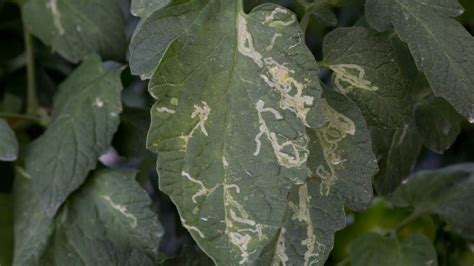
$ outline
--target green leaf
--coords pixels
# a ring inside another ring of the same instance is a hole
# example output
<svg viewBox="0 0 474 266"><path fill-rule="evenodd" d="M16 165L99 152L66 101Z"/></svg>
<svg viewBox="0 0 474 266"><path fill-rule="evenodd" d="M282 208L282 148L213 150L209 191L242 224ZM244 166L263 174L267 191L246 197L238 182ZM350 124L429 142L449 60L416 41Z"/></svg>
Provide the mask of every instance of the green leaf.
<svg viewBox="0 0 474 266"><path fill-rule="evenodd" d="M327 26L336 27L337 23L337 18L331 9L332 5L331 0L298 0L295 2L302 6L304 10L304 14L302 19L300 23L306 28L309 22L311 16L313 16L318 22L323 24Z"/></svg>
<svg viewBox="0 0 474 266"><path fill-rule="evenodd" d="M151 111L152 121L148 137L148 147L158 155L158 169L160 176L160 188L169 195L178 208L182 222L202 249L218 264L225 264L231 261L247 264L255 263L263 249L278 234L286 209L288 191L296 184L301 184L311 175L307 165L309 139L305 128L321 126L321 90L318 78L318 67L308 48L304 45L303 36L294 14L284 8L271 4L261 5L248 14L243 13L241 1L199 1L186 1L184 6L163 8L142 21L134 40L148 38L146 42L174 34L174 41L170 43L163 58L156 46L143 46L131 51L145 57L155 57L162 63L149 69L156 69L150 82L150 92L157 100ZM183 25L190 26L178 36L173 33ZM192 6L193 10L187 10L185 6ZM144 27L150 23L154 28Z"/></svg>
<svg viewBox="0 0 474 266"><path fill-rule="evenodd" d="M73 62L77 62L82 60L86 56L93 53L97 53L107 59L123 61L126 50L127 42L125 34L125 22L117 0L83 0L79 1L59 0L29 0L24 4L23 11L23 17L26 27L36 36L64 57Z"/></svg>
<svg viewBox="0 0 474 266"><path fill-rule="evenodd" d="M422 141L413 121L398 129L387 129L371 128L371 133L373 144L373 148L377 158L380 171L374 178L374 186L377 192L381 194L388 194L394 191L401 183L412 171L419 155L421 151Z"/></svg>
<svg viewBox="0 0 474 266"><path fill-rule="evenodd" d="M124 107L123 112L120 117L121 121L119 127L112 143L113 146L121 156L125 156L131 158L140 158L150 153L146 148L146 136L150 122L150 116L148 111L141 109L128 107Z"/></svg>
<svg viewBox="0 0 474 266"><path fill-rule="evenodd" d="M131 3L131 13L135 16L143 17L147 16L151 14L155 11L160 9L164 7L172 2L180 2L176 0L156 0L152 1L148 0L132 0Z"/></svg>
<svg viewBox="0 0 474 266"><path fill-rule="evenodd" d="M457 137L461 132L461 125L464 120L448 102L441 98L433 98L425 99L416 105L415 113L416 125L425 146L435 152L442 153L446 150L453 144Z"/></svg>
<svg viewBox="0 0 474 266"><path fill-rule="evenodd" d="M416 266L425 265L436 266L438 265L436 251L431 241L422 235L416 234L411 236L404 240L400 240L394 237L384 237L374 233L369 233L364 235L363 235L354 241L351 246L350 256L351 264L354 266Z"/></svg>
<svg viewBox="0 0 474 266"><path fill-rule="evenodd" d="M361 210L366 208L370 203L372 199L372 187L371 178L378 172L377 161L372 149L372 144L370 134L363 116L356 104L346 97L331 89L324 89L323 111L324 117L324 126L320 129L309 130L310 139L311 137L309 164L314 177L321 180L321 194L328 195L332 189L341 198L346 205L355 210Z"/></svg>
<svg viewBox="0 0 474 266"><path fill-rule="evenodd" d="M85 184L68 199L55 218L49 218L43 210L34 190L31 178L24 170L19 169L15 184L15 246L14 265L155 265L157 258L158 243L163 233L156 214L150 209L151 200L135 181L133 172L122 170L111 170L105 169L94 172Z"/></svg>
<svg viewBox="0 0 474 266"><path fill-rule="evenodd" d="M0 193L0 246L0 265L11 265L12 261L13 251L13 197L9 194Z"/></svg>
<svg viewBox="0 0 474 266"><path fill-rule="evenodd" d="M109 147L119 123L119 114L122 108L120 98L122 86L120 80L120 70L105 70L101 65L100 57L95 56L87 59L60 86L53 109L52 120L46 132L29 147L26 156L26 169L31 175L34 189L48 214L52 216L72 191L76 190L84 181L89 171L95 168L99 156Z"/></svg>
<svg viewBox="0 0 474 266"><path fill-rule="evenodd" d="M0 160L3 161L14 161L17 159L19 150L19 146L14 131L10 128L9 124L3 119L0 119Z"/></svg>
<svg viewBox="0 0 474 266"><path fill-rule="evenodd" d="M346 97L330 89L325 88L323 92L324 127L320 129L312 129L310 135L311 140L309 164L312 166L313 176L307 183L292 190L288 198L289 202L284 223L277 240L269 250L263 255L259 264L264 265L281 265L323 265L332 249L334 240L334 233L345 226L344 204L358 210L364 209L370 204L372 197L371 177L377 172L376 159L371 150L370 134L360 111L355 104Z"/></svg>
<svg viewBox="0 0 474 266"><path fill-rule="evenodd" d="M416 174L411 177L393 193L392 200L396 206L403 207L413 207L416 212L431 212L438 215L450 225L451 230L468 239L474 239L474 205L470 203L474 202L474 164L460 164L438 170L430 171L423 171Z"/></svg>
<svg viewBox="0 0 474 266"><path fill-rule="evenodd" d="M463 8L454 0L367 0L366 5L366 16L369 24L378 30L383 31L393 27L403 41L407 43L419 69L424 72L435 94L444 98L460 113L474 123L474 39L464 27L452 18L463 13Z"/></svg>
<svg viewBox="0 0 474 266"><path fill-rule="evenodd" d="M409 54L404 52L402 47L396 43L397 39L384 35L375 33L360 27L352 27L350 28L338 28L327 35L324 40L323 50L325 63L333 72L332 78L334 86L353 100L361 109L369 124L369 125L384 128L398 128L403 127L404 123L409 120L412 113L412 108L415 101L411 93L415 84L418 71L409 58Z"/></svg>

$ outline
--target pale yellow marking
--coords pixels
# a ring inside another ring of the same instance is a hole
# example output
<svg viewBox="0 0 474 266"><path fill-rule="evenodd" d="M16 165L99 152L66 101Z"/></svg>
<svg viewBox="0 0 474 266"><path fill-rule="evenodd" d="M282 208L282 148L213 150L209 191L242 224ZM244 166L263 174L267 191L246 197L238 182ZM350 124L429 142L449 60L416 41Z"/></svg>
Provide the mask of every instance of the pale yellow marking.
<svg viewBox="0 0 474 266"><path fill-rule="evenodd" d="M211 193L216 189L218 185L211 189L206 188L202 181L196 179L191 177L190 174L184 171L182 171L182 176L187 178L187 179L193 183L197 184L201 187L198 192L195 193L192 197L192 201L195 203L197 203L196 198L201 196L205 196Z"/></svg>
<svg viewBox="0 0 474 266"><path fill-rule="evenodd" d="M294 14L290 13L288 10L278 7L272 11L270 15L266 16L265 20L266 21L264 22L273 27L278 26L284 26L282 27L288 26L296 22L296 18ZM276 18L277 14L278 16L280 14L287 15L291 16L289 20L285 21Z"/></svg>
<svg viewBox="0 0 474 266"><path fill-rule="evenodd" d="M173 97L173 98L170 99L170 104L176 106L178 105L178 99Z"/></svg>
<svg viewBox="0 0 474 266"><path fill-rule="evenodd" d="M284 235L286 231L287 230L283 227L282 226L276 245L275 256L272 263L273 266L278 266L283 265L281 266L286 266L289 260L289 258L285 251L286 249L285 239Z"/></svg>
<svg viewBox="0 0 474 266"><path fill-rule="evenodd" d="M104 102L99 98L96 98L94 104L96 107L101 108L104 106Z"/></svg>
<svg viewBox="0 0 474 266"><path fill-rule="evenodd" d="M198 234L201 238L205 238L205 236L197 227L188 225L187 223L186 225L186 222L182 217L181 220L183 227L184 227L189 231L193 231L197 233L198 233Z"/></svg>
<svg viewBox="0 0 474 266"><path fill-rule="evenodd" d="M256 111L257 109L260 125L259 132L255 138L256 146L256 150L253 156L258 156L260 152L261 148L261 142L260 138L265 135L265 136L271 144L274 153L280 165L288 168L295 167L299 166L306 162L308 157L309 152L307 148L307 138L301 138L299 142L294 140L284 139L281 144L278 136L268 128L267 124L262 115L262 113L266 112L270 112L274 115L276 119L282 119L282 116L275 110L271 108L265 108L263 100L259 100L256 104ZM293 154L284 153L286 147L289 147ZM281 135L280 138L284 138Z"/></svg>
<svg viewBox="0 0 474 266"><path fill-rule="evenodd" d="M174 110L170 109L166 107L158 107L156 108L158 112L167 113L174 114L177 112Z"/></svg>
<svg viewBox="0 0 474 266"><path fill-rule="evenodd" d="M49 1L47 4L47 9L48 7L51 11L51 12L53 19L54 24L58 31L60 35L63 35L65 32L61 22L61 15L58 9L57 4L57 0L49 0Z"/></svg>
<svg viewBox="0 0 474 266"><path fill-rule="evenodd" d="M341 158L338 149L338 143L342 141L347 135L355 135L356 129L354 122L346 116L338 112L329 105L325 99L323 99L323 107L324 125L322 128L317 130L317 135L321 145L328 170L326 168L323 164L319 165L316 170L317 175L321 178L322 182L320 191L322 195L328 195L332 186L337 178L335 167L342 167L342 163L347 160Z"/></svg>
<svg viewBox="0 0 474 266"><path fill-rule="evenodd" d="M126 206L114 203L110 197L108 196L102 196L110 205L112 208L118 211L123 215L128 218L132 220L131 227L134 228L137 226L137 219L133 214L129 212Z"/></svg>
<svg viewBox="0 0 474 266"><path fill-rule="evenodd" d="M278 33L275 33L273 37L272 38L270 45L269 44L266 48L267 51L271 51L274 48L275 42L278 37L282 37L282 35Z"/></svg>
<svg viewBox="0 0 474 266"><path fill-rule="evenodd" d="M256 50L253 43L253 39L251 34L250 33L247 28L247 22L245 18L241 15L238 15L238 26L237 30L238 36L238 51L242 54L252 59L260 68L263 67L263 60L262 55L258 52Z"/></svg>
<svg viewBox="0 0 474 266"><path fill-rule="evenodd" d="M306 224L306 236L307 238L301 241L301 245L306 246L307 249L304 255L304 265L309 266L320 262L320 257L325 250L325 246L320 243L316 240L316 236L314 231L313 224L310 214L310 203L311 197L308 193L307 183L299 187L299 203L297 207L293 202L289 203L290 208L294 211L293 220L297 220Z"/></svg>
<svg viewBox="0 0 474 266"><path fill-rule="evenodd" d="M365 70L361 67L357 65L353 64L337 64L335 65L329 65L330 69L334 71L334 85L338 88L340 92L345 94L349 92L355 88L357 88L369 91L377 91L379 88L376 86L372 86L372 82L366 79L366 74ZM343 82L349 84L344 86Z"/></svg>
<svg viewBox="0 0 474 266"><path fill-rule="evenodd" d="M260 240L266 239L266 235L263 234L263 229L268 226L260 224L249 218L250 216L242 205L234 197L231 193L231 189L234 188L236 193L240 193L240 188L235 184L231 184L229 185L224 185L224 189L223 194L224 198L225 218L225 222L226 226L225 233L232 244L237 247L241 254L241 259L238 264L243 264L248 263L251 252L249 248L250 241L256 237Z"/></svg>
<svg viewBox="0 0 474 266"><path fill-rule="evenodd" d="M225 167L229 166L229 165L224 155L222 158L223 167L224 166Z"/></svg>

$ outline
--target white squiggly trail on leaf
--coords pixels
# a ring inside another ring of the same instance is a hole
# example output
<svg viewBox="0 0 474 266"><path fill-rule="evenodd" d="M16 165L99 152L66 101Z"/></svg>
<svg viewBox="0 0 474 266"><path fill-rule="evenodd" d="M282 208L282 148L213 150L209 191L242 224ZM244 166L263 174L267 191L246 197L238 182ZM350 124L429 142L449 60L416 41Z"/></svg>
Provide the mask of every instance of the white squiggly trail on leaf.
<svg viewBox="0 0 474 266"><path fill-rule="evenodd" d="M170 109L166 107L158 107L156 108L158 112L165 113L175 114L177 112L174 110Z"/></svg>
<svg viewBox="0 0 474 266"><path fill-rule="evenodd" d="M213 192L219 186L217 185L210 189L206 188L202 181L196 179L190 176L190 174L184 171L182 171L182 176L187 178L190 181L195 184L197 184L201 187L198 192L195 193L192 197L192 199L193 203L197 203L196 198L198 197L205 196Z"/></svg>
<svg viewBox="0 0 474 266"><path fill-rule="evenodd" d="M348 135L355 135L356 127L353 121L346 116L338 112L329 105L325 99L323 99L323 104L324 126L316 131L323 153L326 164L329 170L322 164L317 167L316 174L321 178L322 182L320 190L321 195L328 195L332 186L335 182L337 178L335 167L342 167L342 163L347 160L342 159L338 151L338 144Z"/></svg>
<svg viewBox="0 0 474 266"><path fill-rule="evenodd" d="M137 226L137 219L133 214L129 212L126 206L114 203L110 197L108 196L102 196L109 204L112 208L118 211L123 215L128 218L131 219L131 227L134 228Z"/></svg>
<svg viewBox="0 0 474 266"><path fill-rule="evenodd" d="M205 123L208 119L211 109L205 101L202 101L202 106L196 105L194 105L194 110L192 114L191 113L191 118L193 118L198 117L199 119L198 123L197 123L188 135L184 135L180 136L180 139L182 139L184 143L183 148L186 149L189 140L193 135L195 131L199 128L204 136L208 137L208 133L205 127Z"/></svg>
<svg viewBox="0 0 474 266"><path fill-rule="evenodd" d="M258 113L260 128L260 132L255 136L256 148L254 155L255 156L259 155L261 148L261 137L265 136L270 143L280 165L288 168L301 166L305 161L306 163L309 153L307 148L308 142L308 138L303 136L298 140L293 140L283 139L284 137L279 136L270 130L262 114L262 113L267 112L272 113L275 117L278 120L283 118L279 112L272 108L265 108L263 100L259 100L256 104L256 109ZM288 150L292 152L288 154Z"/></svg>
<svg viewBox="0 0 474 266"><path fill-rule="evenodd" d="M183 226L184 227L189 231L193 231L197 233L201 238L205 238L205 236L197 227L188 225L184 219L182 218L181 217L181 222Z"/></svg>
<svg viewBox="0 0 474 266"><path fill-rule="evenodd" d="M279 106L283 110L288 110L294 113L298 118L302 120L305 125L309 127L306 118L307 115L310 110L309 106L313 105L314 97L303 95L303 91L306 85L294 79L292 76L295 72L284 65L279 63L271 57L264 58L261 53L257 51L254 45L252 36L247 27L247 22L243 16L239 15L238 20L238 49L240 53L252 59L257 66L264 69L263 73L261 77L269 87L273 89L280 94L281 97ZM282 10L285 12L289 12L280 8L274 10ZM274 19L274 16L269 16L268 19ZM278 13L283 11L273 11ZM274 46L275 38L272 42Z"/></svg>
<svg viewBox="0 0 474 266"><path fill-rule="evenodd" d="M335 76L334 77L334 83L341 93L345 94L349 92L355 88L371 91L376 91L379 89L377 86L373 86L371 81L366 79L366 74L365 70L361 67L357 65L353 64L337 64L335 65L330 65L329 68L334 71Z"/></svg>
<svg viewBox="0 0 474 266"><path fill-rule="evenodd" d="M239 264L243 264L248 262L251 253L253 252L249 250L250 241L255 238L262 240L268 238L263 233L263 229L269 226L260 224L249 218L250 216L243 206L231 195L231 188L235 189L236 193L240 193L240 188L234 184L229 185L225 184L223 188L225 215L225 222L226 226L225 233L228 237L231 243L239 249L241 257Z"/></svg>
<svg viewBox="0 0 474 266"><path fill-rule="evenodd" d="M61 22L61 15L58 9L57 4L57 0L49 0L49 1L47 4L47 9L48 7L51 11L53 22L58 31L60 35L63 35L65 32Z"/></svg>
<svg viewBox="0 0 474 266"><path fill-rule="evenodd" d="M266 48L267 51L271 51L274 48L275 42L278 37L282 37L282 35L278 33L275 33L273 37L272 38L270 45L269 44Z"/></svg>
<svg viewBox="0 0 474 266"><path fill-rule="evenodd" d="M266 23L272 27L280 26L285 27L290 25L296 22L296 17L287 10L279 7L277 7L272 11L270 15L266 16L265 20L265 24ZM279 18L276 18L280 15L287 16L291 17L287 20L283 20Z"/></svg>
<svg viewBox="0 0 474 266"><path fill-rule="evenodd" d="M272 263L273 266L278 266L283 265L281 266L286 266L288 261L289 261L289 258L285 251L286 249L285 237L284 235L286 231L287 230L283 227L282 226L276 245L275 256Z"/></svg>
<svg viewBox="0 0 474 266"><path fill-rule="evenodd" d="M307 238L301 241L301 245L306 246L306 251L304 255L304 265L308 266L319 263L321 255L324 254L326 247L322 244L317 241L313 226L313 223L310 214L310 203L311 197L308 193L307 183L300 186L298 191L299 195L299 203L297 207L293 202L289 202L290 207L294 212L292 219L306 224L306 234Z"/></svg>

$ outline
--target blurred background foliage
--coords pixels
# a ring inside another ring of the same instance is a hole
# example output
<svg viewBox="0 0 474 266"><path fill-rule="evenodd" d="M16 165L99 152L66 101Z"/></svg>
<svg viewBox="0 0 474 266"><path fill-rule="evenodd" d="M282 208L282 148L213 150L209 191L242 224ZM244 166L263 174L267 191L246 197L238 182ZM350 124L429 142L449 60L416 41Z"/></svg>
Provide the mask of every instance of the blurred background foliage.
<svg viewBox="0 0 474 266"><path fill-rule="evenodd" d="M101 158L102 163L114 166L140 169L138 180L151 196L166 232L160 246L164 265L211 265L211 261L201 252L185 229L181 226L176 209L167 196L158 191L158 187L154 156L144 148L149 121L148 111L153 101L146 89L147 83L134 76L127 69L122 73L124 110L121 124L113 142L113 148ZM377 196L370 207L364 212L358 213L347 210L347 227L336 234L334 248L326 265L348 265L348 254L352 240L368 232L376 232L389 235L396 234L402 239L416 232L421 233L434 242L439 258L439 265L474 265L474 244L467 241L447 230L442 221L431 215L423 215L414 220L407 220L411 212L405 209L395 208L385 198ZM25 109L26 71L26 60L23 37L23 31L20 11L14 0L0 0L0 116L8 117L8 121L14 129L21 143L28 143L44 130L41 124L34 120L11 114L20 114ZM322 58L322 43L325 35L337 27L346 27L364 23L364 0L326 0L330 5L316 5L312 0L246 0L247 11L264 2L278 3L289 8L296 13L306 34L306 43L318 61ZM34 48L38 97L45 113L50 113L54 94L58 85L76 67L52 51L35 39ZM450 149L442 154L435 153L425 148L421 152L413 172L428 169L435 169L455 163L474 161L474 126L468 123L463 123L460 128L461 132ZM13 244L12 188L14 172L12 163L0 162L0 265L9 265L11 261ZM467 11L457 19L474 35L474 0L460 0ZM130 38L139 20L128 13L130 0L119 0L127 22L126 32ZM329 82L329 71L322 70L321 79L325 82ZM105 62L112 65L116 62Z"/></svg>

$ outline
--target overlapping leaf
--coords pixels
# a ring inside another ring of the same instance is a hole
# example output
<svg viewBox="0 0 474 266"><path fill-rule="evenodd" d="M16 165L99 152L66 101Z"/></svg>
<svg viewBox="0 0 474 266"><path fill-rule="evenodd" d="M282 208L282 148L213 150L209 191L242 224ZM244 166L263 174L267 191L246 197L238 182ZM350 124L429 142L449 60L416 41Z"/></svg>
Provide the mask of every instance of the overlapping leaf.
<svg viewBox="0 0 474 266"><path fill-rule="evenodd" d="M271 261L275 265L323 265L332 249L334 240L334 233L345 226L344 204L358 210L366 208L372 199L372 193L371 178L377 170L376 160L371 150L370 135L361 112L354 103L344 96L330 89L324 88L323 97L324 128L310 130L311 145L309 163L314 176L305 184L297 187L291 191L288 199L289 203L283 226L275 243L262 255L260 264L269 265Z"/></svg>
<svg viewBox="0 0 474 266"><path fill-rule="evenodd" d="M147 76L150 70L156 69L150 82L150 93L158 99L152 110L152 122L148 139L149 148L158 154L158 168L160 175L160 188L169 195L177 206L184 226L188 229L202 249L218 264L234 263L253 264L264 247L272 241L280 229L287 205L287 194L292 186L303 183L311 174L307 166L309 143L306 127L315 127L321 124L321 89L317 79L318 68L310 52L304 44L303 36L294 14L278 6L267 4L256 8L249 15L243 12L242 1L196 1L187 1L178 7L171 5L157 11L142 21L131 45L132 61L137 73ZM161 38L161 44L153 41ZM144 61L140 58L151 58Z"/></svg>
<svg viewBox="0 0 474 266"><path fill-rule="evenodd" d="M14 132L6 121L2 119L0 119L0 160L3 161L13 161L17 159L18 153L19 148L17 140Z"/></svg>
<svg viewBox="0 0 474 266"><path fill-rule="evenodd" d="M52 46L59 54L71 61L76 62L81 60L86 56L93 53L97 53L107 59L124 60L127 43L125 35L124 20L117 0L78 0L74 1L64 0L28 0L23 7L23 16L25 24L29 30L45 43Z"/></svg>
<svg viewBox="0 0 474 266"><path fill-rule="evenodd" d="M122 109L120 98L121 89L120 70L105 70L101 65L100 58L95 56L89 58L62 83L56 97L53 112L52 121L45 133L31 145L26 155L26 168L32 177L33 188L49 215L53 215L69 194L80 186L84 181L89 171L95 168L98 157L108 148L119 123L119 115Z"/></svg>
<svg viewBox="0 0 474 266"><path fill-rule="evenodd" d="M452 145L461 131L461 124L465 119L455 111L453 107L442 98L430 98L419 102L416 106L415 115L416 126L425 146L438 153L442 153Z"/></svg>
<svg viewBox="0 0 474 266"><path fill-rule="evenodd" d="M446 221L452 230L469 239L474 239L474 205L471 203L474 202L474 164L461 164L448 167L443 169L431 171L425 171L418 173L411 177L401 186L394 192L392 200L396 206L403 207L413 207L415 212L425 212L438 214L442 219Z"/></svg>
<svg viewBox="0 0 474 266"><path fill-rule="evenodd" d="M380 170L374 178L374 186L377 192L381 194L388 194L394 191L411 172L421 151L422 144L422 140L416 128L414 121L411 121L401 128L397 129L387 129L371 128L371 133L374 151L377 157Z"/></svg>
<svg viewBox="0 0 474 266"><path fill-rule="evenodd" d="M366 16L369 23L379 31L389 30L392 26L403 41L407 43L419 69L424 72L435 94L444 98L459 112L474 122L474 39L466 29L452 18L463 13L463 8L454 0L367 0L366 5Z"/></svg>
<svg viewBox="0 0 474 266"><path fill-rule="evenodd" d="M15 180L15 244L14 265L156 265L157 259L157 247L162 234L162 228L158 222L156 214L151 211L150 206L151 202L146 194L135 181L133 172L117 170L99 170L92 174L86 183L73 195L68 199L55 218L49 218L38 200L28 173L20 169Z"/></svg>
<svg viewBox="0 0 474 266"><path fill-rule="evenodd" d="M355 101L361 109L370 125L385 128L400 128L410 118L415 100L411 93L416 82L417 72L415 65L411 62L409 54L404 52L403 47L397 44L397 40L384 35L374 33L360 27L353 27L349 28L338 28L326 36L323 49L324 61L333 72L333 82L335 87Z"/></svg>
<svg viewBox="0 0 474 266"><path fill-rule="evenodd" d="M414 266L425 265L438 266L436 251L431 241L422 235L415 234L404 240L400 240L394 237L384 237L374 233L368 233L353 241L351 245L350 258L351 264L354 266Z"/></svg>

